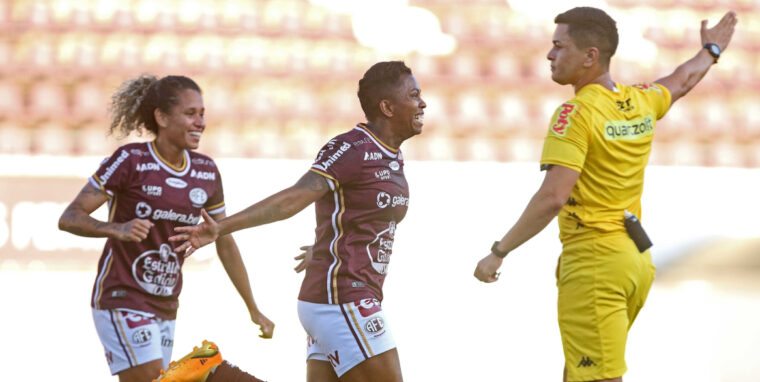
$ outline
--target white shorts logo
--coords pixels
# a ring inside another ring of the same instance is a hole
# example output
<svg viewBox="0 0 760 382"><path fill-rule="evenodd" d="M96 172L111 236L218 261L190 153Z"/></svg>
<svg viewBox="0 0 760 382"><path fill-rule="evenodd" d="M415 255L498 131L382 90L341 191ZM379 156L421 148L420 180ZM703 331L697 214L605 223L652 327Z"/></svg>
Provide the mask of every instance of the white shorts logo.
<svg viewBox="0 0 760 382"><path fill-rule="evenodd" d="M189 197L192 203L193 207L199 208L203 206L206 202L208 200L208 196L205 190L201 188L193 188L189 193Z"/></svg>

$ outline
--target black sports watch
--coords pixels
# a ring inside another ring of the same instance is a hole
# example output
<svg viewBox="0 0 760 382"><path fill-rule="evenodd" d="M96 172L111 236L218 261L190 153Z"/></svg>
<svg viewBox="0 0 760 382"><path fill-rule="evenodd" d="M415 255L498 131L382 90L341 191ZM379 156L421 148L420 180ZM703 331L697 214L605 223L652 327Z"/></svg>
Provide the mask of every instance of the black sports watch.
<svg viewBox="0 0 760 382"><path fill-rule="evenodd" d="M710 55L714 58L714 62L717 63L719 58L721 54L721 50L719 46L717 44L713 43L706 43L703 48L707 50Z"/></svg>
<svg viewBox="0 0 760 382"><path fill-rule="evenodd" d="M504 259L509 252L510 251L499 251L497 247L498 247L499 241L495 241L492 246L490 250L491 250L491 253L500 258Z"/></svg>

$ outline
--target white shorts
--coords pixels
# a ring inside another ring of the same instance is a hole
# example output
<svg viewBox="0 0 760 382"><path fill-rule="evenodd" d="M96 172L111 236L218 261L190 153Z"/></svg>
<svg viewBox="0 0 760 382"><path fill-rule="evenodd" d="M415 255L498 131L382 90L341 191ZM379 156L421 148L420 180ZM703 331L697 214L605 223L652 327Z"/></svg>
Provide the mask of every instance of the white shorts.
<svg viewBox="0 0 760 382"><path fill-rule="evenodd" d="M98 335L104 347L106 359L112 375L133 367L158 359L162 359L162 368L166 368L170 362L174 338L175 320L163 320L148 313L126 310L100 310L92 309L93 317Z"/></svg>
<svg viewBox="0 0 760 382"><path fill-rule="evenodd" d="M365 360L395 348L396 346L382 310L380 303L377 299L364 299L355 302L342 304L317 304L298 300L298 316L308 336L307 341L307 360L329 361L339 377Z"/></svg>

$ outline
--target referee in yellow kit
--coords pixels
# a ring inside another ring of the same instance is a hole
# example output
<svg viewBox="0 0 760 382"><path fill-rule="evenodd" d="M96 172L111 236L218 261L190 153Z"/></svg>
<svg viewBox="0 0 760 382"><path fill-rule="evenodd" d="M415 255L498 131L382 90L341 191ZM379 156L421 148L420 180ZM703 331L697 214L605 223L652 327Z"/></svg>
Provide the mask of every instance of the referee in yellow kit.
<svg viewBox="0 0 760 382"><path fill-rule="evenodd" d="M651 244L642 233L635 217L640 217L644 174L657 121L663 117L673 103L688 92L699 82L729 44L737 21L735 13L729 12L711 29L702 21L700 32L702 45L696 55L682 64L671 74L652 83L629 86L614 82L609 73L609 65L618 45L616 22L602 10L588 7L577 7L558 15L551 49L546 56L551 64L552 79L558 84L574 86L575 97L558 107L549 125L541 160L541 169L546 171L544 181L514 225L502 239L494 243L489 254L478 263L474 276L484 282L495 282L504 257L542 230L555 216L559 216L560 237L563 247L557 271L558 301L558 317L565 359L564 381L621 381L626 370L625 351L628 331L646 299L655 273L648 248Z"/></svg>

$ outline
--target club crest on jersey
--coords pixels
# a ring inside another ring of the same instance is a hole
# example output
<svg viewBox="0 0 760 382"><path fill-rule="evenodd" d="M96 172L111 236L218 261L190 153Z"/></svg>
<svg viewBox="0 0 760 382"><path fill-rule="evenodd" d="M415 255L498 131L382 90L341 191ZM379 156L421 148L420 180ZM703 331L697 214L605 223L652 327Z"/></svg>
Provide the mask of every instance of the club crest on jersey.
<svg viewBox="0 0 760 382"><path fill-rule="evenodd" d="M390 169L394 171L398 171L400 168L400 164L396 161L391 161L389 164Z"/></svg>
<svg viewBox="0 0 760 382"><path fill-rule="evenodd" d="M551 131L556 135L565 136L567 131L571 125L570 116L574 113L577 108L575 104L569 102L565 102L555 113L555 117L552 121L551 126Z"/></svg>
<svg viewBox="0 0 760 382"><path fill-rule="evenodd" d="M189 193L189 197L192 203L193 207L199 208L203 206L206 202L208 198L206 191L201 188L193 188Z"/></svg>

